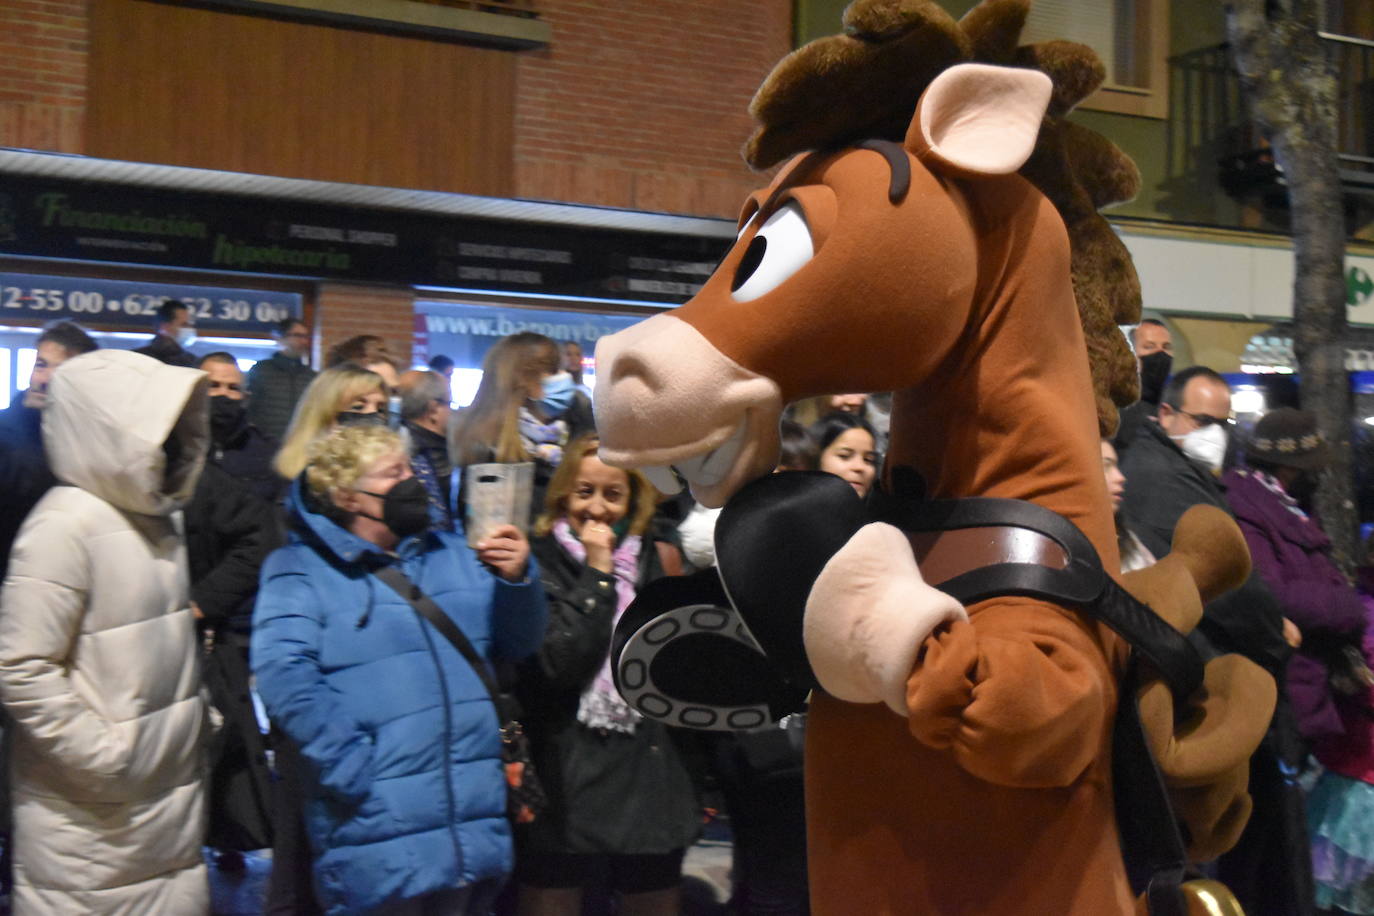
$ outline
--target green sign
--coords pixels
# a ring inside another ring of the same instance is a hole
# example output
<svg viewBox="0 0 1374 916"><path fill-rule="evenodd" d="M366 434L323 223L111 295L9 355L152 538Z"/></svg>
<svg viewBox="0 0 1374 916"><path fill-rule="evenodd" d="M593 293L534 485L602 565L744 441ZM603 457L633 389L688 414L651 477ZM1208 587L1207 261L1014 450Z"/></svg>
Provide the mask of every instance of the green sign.
<svg viewBox="0 0 1374 916"><path fill-rule="evenodd" d="M1352 307L1360 306L1368 302L1374 292L1374 280L1368 272L1357 266L1351 266L1346 273L1347 287L1347 306Z"/></svg>

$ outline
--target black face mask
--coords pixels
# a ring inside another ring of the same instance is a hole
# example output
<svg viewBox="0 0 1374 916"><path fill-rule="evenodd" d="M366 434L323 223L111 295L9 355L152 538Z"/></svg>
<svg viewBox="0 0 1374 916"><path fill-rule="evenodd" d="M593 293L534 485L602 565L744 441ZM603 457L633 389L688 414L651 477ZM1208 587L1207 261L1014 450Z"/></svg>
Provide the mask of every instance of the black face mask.
<svg viewBox="0 0 1374 916"><path fill-rule="evenodd" d="M428 492L419 478L411 477L396 483L385 495L365 491L361 492L381 499L383 504L382 518L361 513L364 517L384 523L389 530L401 539L424 531L430 523Z"/></svg>
<svg viewBox="0 0 1374 916"><path fill-rule="evenodd" d="M210 425L213 439L217 444L221 444L233 438L241 429L246 419L246 409L243 401L221 395L210 397Z"/></svg>
<svg viewBox="0 0 1374 916"><path fill-rule="evenodd" d="M1160 350L1140 358L1140 371L1141 391L1140 400L1156 406L1160 401L1165 384L1170 374L1173 356L1166 351Z"/></svg>
<svg viewBox="0 0 1374 916"><path fill-rule="evenodd" d="M383 427L387 425L387 413L383 411L365 413L350 411L338 413L336 420L337 424L342 427L365 427L372 426Z"/></svg>

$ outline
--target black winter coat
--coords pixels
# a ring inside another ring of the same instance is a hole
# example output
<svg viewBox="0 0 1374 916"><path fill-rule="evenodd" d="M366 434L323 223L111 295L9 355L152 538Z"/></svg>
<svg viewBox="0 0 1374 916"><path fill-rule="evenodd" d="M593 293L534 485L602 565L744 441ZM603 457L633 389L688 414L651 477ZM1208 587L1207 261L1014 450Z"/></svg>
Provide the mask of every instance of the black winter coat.
<svg viewBox="0 0 1374 916"><path fill-rule="evenodd" d="M187 549L191 581L191 597L204 615L203 625L214 630L213 646L203 660L202 671L213 704L226 720L211 742L210 811L209 843L217 848L254 849L271 843L269 795L270 773L249 690L248 637L261 566L267 555L283 543L276 510L214 463L207 463L185 512Z"/></svg>
<svg viewBox="0 0 1374 916"><path fill-rule="evenodd" d="M191 368L198 368L198 359L192 354L180 346L174 338L161 334L157 334L150 343L140 348L136 348L133 352L151 357L169 365Z"/></svg>
<svg viewBox="0 0 1374 916"><path fill-rule="evenodd" d="M56 482L48 465L41 436L41 409L22 406L23 393L17 393L10 407L0 414L0 582L5 572L13 543L24 520L39 500Z"/></svg>
<svg viewBox="0 0 1374 916"><path fill-rule="evenodd" d="M583 435L596 433L592 401L586 394L579 391L575 394L572 402L564 416L569 428L569 443Z"/></svg>
<svg viewBox="0 0 1374 916"><path fill-rule="evenodd" d="M249 393L248 412L250 421L269 437L278 442L283 440L298 401L315 376L316 372L296 358L278 352L271 357L255 364L247 374L246 385Z"/></svg>
<svg viewBox="0 0 1374 916"><path fill-rule="evenodd" d="M270 438L245 418L241 426L221 437L216 430L210 456L211 461L250 490L257 497L272 505L280 504L285 494L287 482L276 473L271 463L279 447L278 442Z"/></svg>
<svg viewBox="0 0 1374 916"><path fill-rule="evenodd" d="M702 753L695 734L641 718L634 734L593 730L576 721L580 695L596 675L608 653L617 601L613 577L576 562L550 535L531 541L550 606L548 626L540 651L521 668L518 694L524 709L524 723L533 747L535 767L549 795L550 806L534 823L516 831L521 849L548 853L659 854L685 847L694 841L702 823L694 775L702 770ZM638 586L662 575L657 552L646 538L640 557Z"/></svg>
<svg viewBox="0 0 1374 916"><path fill-rule="evenodd" d="M1186 511L1194 505L1204 504L1230 511L1222 486L1207 470L1189 459L1154 420L1143 420L1129 449L1122 454L1121 469L1126 478L1122 512L1130 527L1155 557L1161 559L1170 552L1174 526ZM1241 653L1273 673L1281 673L1291 651L1282 635L1282 608L1254 571L1241 587L1208 603L1198 628L1217 651Z"/></svg>
<svg viewBox="0 0 1374 916"><path fill-rule="evenodd" d="M191 582L191 596L208 623L247 632L251 623L253 601L257 592L260 567L268 554L282 544L272 508L214 463L207 463L185 512L187 548Z"/></svg>
<svg viewBox="0 0 1374 916"><path fill-rule="evenodd" d="M1255 571L1242 586L1208 603L1198 627L1189 638L1206 655L1222 652L1238 652L1275 674L1280 691L1277 708L1265 741L1251 758L1252 815L1236 847L1220 858L1218 868L1228 886L1235 891L1247 913L1297 916L1311 912L1311 865L1300 792L1288 773L1294 772L1305 753L1294 749L1298 742L1296 724L1284 693L1282 672L1291 650L1282 636L1282 608ZM1143 419L1120 463L1127 482L1122 510L1147 548L1159 559L1168 554L1176 521L1193 505L1206 504L1230 511L1222 485L1205 469L1190 460L1154 420Z"/></svg>
<svg viewBox="0 0 1374 916"><path fill-rule="evenodd" d="M453 518L452 465L449 458L447 441L444 436L407 421L405 425L411 437L411 449L412 467L415 474L425 486L430 498L432 526L439 530L454 531Z"/></svg>

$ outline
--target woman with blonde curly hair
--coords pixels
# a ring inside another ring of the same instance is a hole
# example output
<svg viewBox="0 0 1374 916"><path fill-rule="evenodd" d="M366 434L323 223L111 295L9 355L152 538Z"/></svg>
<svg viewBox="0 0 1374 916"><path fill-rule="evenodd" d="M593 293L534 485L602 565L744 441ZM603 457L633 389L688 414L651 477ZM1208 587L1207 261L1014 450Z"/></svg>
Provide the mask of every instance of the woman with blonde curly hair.
<svg viewBox="0 0 1374 916"><path fill-rule="evenodd" d="M620 914L677 914L682 855L699 831L699 807L684 742L695 738L642 718L617 694L611 679L609 653L614 625L642 586L664 574L649 528L659 494L642 474L610 467L598 460L595 437L583 437L570 444L550 486L532 545L550 605L549 624L539 653L521 668L519 690L536 765L549 795L550 806L536 821L517 830L520 916L581 913L583 889L605 880L620 896Z"/></svg>
<svg viewBox="0 0 1374 916"><path fill-rule="evenodd" d="M345 363L321 372L315 377L298 402L280 448L274 460L274 466L278 473L289 480L296 478L307 465L307 449L317 437L338 425L385 425L387 421L387 392L384 380L379 375L354 363Z"/></svg>
<svg viewBox="0 0 1374 916"><path fill-rule="evenodd" d="M327 913L483 913L513 864L498 716L482 678L445 633L411 602L429 596L431 613L447 616L483 660L518 660L535 652L544 629L547 605L526 541L514 525L498 528L471 550L461 536L429 529L427 492L411 472L405 439L385 427L337 428L309 445L304 473L294 482L289 502L298 537L266 560L255 613L251 652L258 688L269 715L307 760L303 794L318 900ZM412 600L395 590L398 580Z"/></svg>

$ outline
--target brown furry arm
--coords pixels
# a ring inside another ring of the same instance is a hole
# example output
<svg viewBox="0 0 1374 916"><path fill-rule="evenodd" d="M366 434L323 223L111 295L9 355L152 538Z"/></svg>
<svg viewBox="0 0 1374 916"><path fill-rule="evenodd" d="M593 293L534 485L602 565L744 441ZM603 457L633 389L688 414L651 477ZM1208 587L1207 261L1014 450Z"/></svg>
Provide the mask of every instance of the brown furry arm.
<svg viewBox="0 0 1374 916"><path fill-rule="evenodd" d="M921 658L907 684L908 722L912 734L930 747L947 748L967 772L994 784L1026 788L1064 787L1078 778L1101 751L1116 704L1116 684L1100 645L1076 614L1044 603L1021 599L992 600L971 608L969 623L958 622L926 639Z"/></svg>

